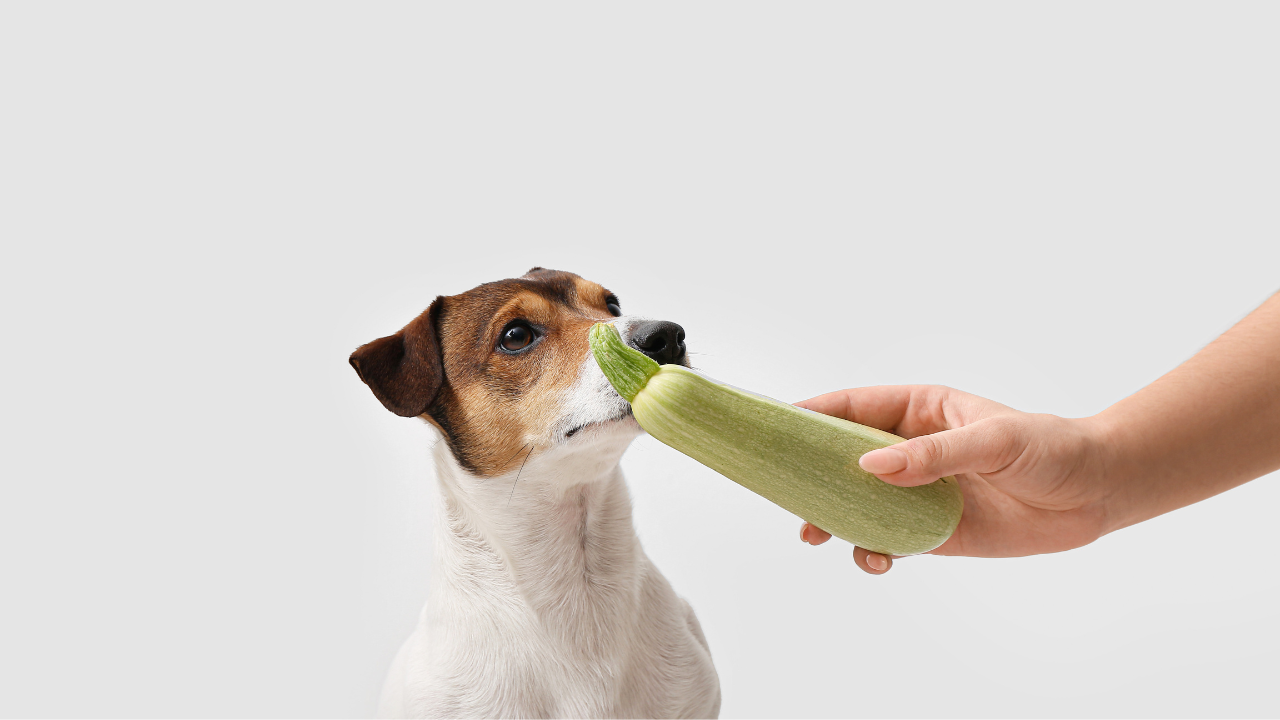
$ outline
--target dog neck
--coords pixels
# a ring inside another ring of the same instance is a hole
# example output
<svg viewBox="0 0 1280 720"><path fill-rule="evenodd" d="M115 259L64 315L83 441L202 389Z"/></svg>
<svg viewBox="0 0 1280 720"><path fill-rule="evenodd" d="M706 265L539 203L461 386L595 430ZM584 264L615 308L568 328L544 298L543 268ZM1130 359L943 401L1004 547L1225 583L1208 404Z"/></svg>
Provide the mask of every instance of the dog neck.
<svg viewBox="0 0 1280 720"><path fill-rule="evenodd" d="M633 528L630 499L618 461L633 435L606 438L592 448L535 450L512 472L492 478L479 478L462 469L444 443L437 443L435 454L440 501L437 528L435 585L441 592L456 591L473 597L498 594L528 606L545 629L561 631L580 645L585 637L604 638L618 631L616 626L634 614L644 557ZM593 625L601 632L583 632Z"/></svg>

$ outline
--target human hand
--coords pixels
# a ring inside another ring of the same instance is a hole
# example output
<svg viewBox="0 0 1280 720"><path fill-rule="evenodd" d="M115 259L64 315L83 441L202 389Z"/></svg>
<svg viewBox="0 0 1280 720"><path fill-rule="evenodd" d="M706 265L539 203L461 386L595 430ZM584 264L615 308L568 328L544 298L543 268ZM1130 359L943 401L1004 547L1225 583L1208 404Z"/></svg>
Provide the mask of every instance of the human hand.
<svg viewBox="0 0 1280 720"><path fill-rule="evenodd" d="M1023 413L986 399L941 386L880 386L837 391L795 404L801 407L891 432L909 440L864 454L858 463L865 470L896 486L917 486L954 474L964 495L964 512L954 534L931 554L985 557L1009 557L1062 551L1088 544L1110 530L1107 505L1110 493L1102 478L1104 464L1102 435L1092 419L1066 419L1052 415ZM892 558L854 547L854 562L867 573L882 574L892 567ZM815 546L827 541L832 535L805 522L801 529L801 539Z"/></svg>

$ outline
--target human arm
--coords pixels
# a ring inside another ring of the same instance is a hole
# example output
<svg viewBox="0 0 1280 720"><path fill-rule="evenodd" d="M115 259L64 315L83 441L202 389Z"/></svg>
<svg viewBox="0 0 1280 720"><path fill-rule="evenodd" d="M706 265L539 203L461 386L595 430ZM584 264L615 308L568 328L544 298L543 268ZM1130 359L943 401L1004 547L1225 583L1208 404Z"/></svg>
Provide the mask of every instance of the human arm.
<svg viewBox="0 0 1280 720"><path fill-rule="evenodd" d="M965 495L966 509L954 535L933 554L1003 557L1062 551L1083 545L1113 531L1204 499L1280 468L1280 293L1183 364L1146 387L1093 417L1073 419L1023 413L982 398L938 386L889 386L837 391L799 403L803 407L888 430L909 440L862 456L861 466L889 483L905 486L924 484L944 475L956 475ZM878 574L890 568L891 559L857 548L854 560L866 571ZM815 545L826 541L830 536L806 523L801 538Z"/></svg>

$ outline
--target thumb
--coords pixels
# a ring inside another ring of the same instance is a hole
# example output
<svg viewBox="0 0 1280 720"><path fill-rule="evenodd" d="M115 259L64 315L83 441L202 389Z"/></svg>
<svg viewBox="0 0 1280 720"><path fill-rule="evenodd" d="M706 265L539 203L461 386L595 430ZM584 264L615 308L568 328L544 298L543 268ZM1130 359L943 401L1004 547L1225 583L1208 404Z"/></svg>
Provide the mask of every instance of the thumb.
<svg viewBox="0 0 1280 720"><path fill-rule="evenodd" d="M999 417L984 419L964 427L918 437L864 454L859 460L859 465L865 470L894 485L907 487L927 484L943 477L965 472L976 473L994 472L1007 465L1009 461L1024 444L1016 424Z"/></svg>

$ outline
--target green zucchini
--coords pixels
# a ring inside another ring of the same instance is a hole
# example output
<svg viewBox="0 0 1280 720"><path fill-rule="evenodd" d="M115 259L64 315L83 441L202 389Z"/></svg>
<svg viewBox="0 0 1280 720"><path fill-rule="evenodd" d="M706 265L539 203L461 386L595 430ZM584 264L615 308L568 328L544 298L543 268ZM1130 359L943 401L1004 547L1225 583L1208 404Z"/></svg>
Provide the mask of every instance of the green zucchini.
<svg viewBox="0 0 1280 720"><path fill-rule="evenodd" d="M601 323L591 328L590 341L595 359L616 390L630 402L637 421L650 435L833 535L868 550L893 556L924 553L942 544L958 525L964 501L957 482L952 476L918 487L896 487L859 468L858 459L867 452L901 442L902 438L886 432L800 408L719 383L680 365L662 365L625 344L613 326Z"/></svg>

